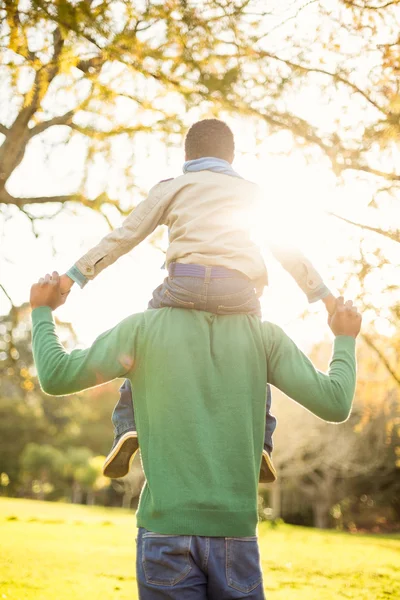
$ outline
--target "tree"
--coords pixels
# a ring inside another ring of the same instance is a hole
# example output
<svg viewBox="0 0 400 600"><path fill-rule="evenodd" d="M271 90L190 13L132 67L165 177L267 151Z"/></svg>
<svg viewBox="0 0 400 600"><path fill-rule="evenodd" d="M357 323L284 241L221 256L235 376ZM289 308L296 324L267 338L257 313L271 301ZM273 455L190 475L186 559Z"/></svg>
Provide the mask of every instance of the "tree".
<svg viewBox="0 0 400 600"><path fill-rule="evenodd" d="M174 0L167 2L121 3L111 0L99 3L91 1L72 3L62 0L50 1L36 0L26 3L3 0L0 5L2 51L4 58L3 80L13 101L7 114L3 109L0 130L3 137L0 153L0 201L5 205L18 207L34 222L35 216L29 212L30 205L47 203L55 204L57 209L68 203L79 203L99 211L108 204L121 211L121 198L111 198L106 188L93 199L87 195L87 181L91 164L101 156L107 160L112 156L114 140L125 136L133 140L148 132L171 141L174 135L182 132L181 112L207 98L213 88L229 90L236 80L237 61L228 50L232 45L236 30L235 19L242 20L246 2L224 3L209 1L201 7ZM84 148L85 163L79 189L56 196L20 197L13 193L12 176L39 137L49 142L53 139L62 144L71 143L78 137ZM164 98L169 94L176 102L164 106ZM56 137L50 138L50 131L57 128ZM125 166L129 175L131 155Z"/></svg>
<svg viewBox="0 0 400 600"><path fill-rule="evenodd" d="M33 443L29 443L25 447L21 457L21 464L23 472L30 484L32 491L40 500L44 500L47 495L52 492L54 487L53 483L59 476L62 471L64 461L63 454L57 449L49 445L40 445Z"/></svg>
<svg viewBox="0 0 400 600"><path fill-rule="evenodd" d="M66 450L63 469L63 476L68 482L71 487L71 499L72 503L82 503L83 495L87 495L89 504L93 504L96 490L98 490L109 485L109 481L102 476L102 466L104 462L104 457L99 456L95 457L90 449L85 447L71 447Z"/></svg>
<svg viewBox="0 0 400 600"><path fill-rule="evenodd" d="M25 447L31 442L39 447L43 445L56 446L58 451L65 451L71 447L85 447L85 460L88 465L92 456L107 453L112 440L111 411L117 397L117 385L114 383L91 390L84 395L77 395L60 398L47 396L41 391L34 367L31 346L31 324L28 306L12 307L10 314L0 317L0 473L6 473L10 483L4 489L10 496L19 492L23 477L22 470L22 459ZM59 330L67 347L76 341L74 333L69 324L59 323ZM56 480L62 488L60 477Z"/></svg>
<svg viewBox="0 0 400 600"><path fill-rule="evenodd" d="M398 92L396 87L397 51L395 19L397 8L395 2L386 3L372 14L370 2L335 2L327 10L323 4L296 2L282 8L274 4L269 11L263 11L256 0L191 2L174 0L164 3L77 2L32 0L28 4L3 0L0 4L4 61L4 80L14 99L12 109L2 117L1 132L4 136L0 152L1 174L0 200L7 205L14 205L26 211L31 204L79 202L98 210L106 203L120 209L120 201L109 197L106 189L95 198L88 198L83 175L80 191L48 197L18 197L13 195L10 179L37 138L53 128L61 128L57 137L62 145L80 135L86 148L86 176L95 156L109 156L113 139L119 136L137 136L149 132L171 141L171 135L182 133L181 112L204 101L206 110L212 104L213 111L228 110L264 121L274 132L285 128L296 138L319 148L327 156L337 176L348 170L366 173L397 186L400 178L395 172L378 168L381 161L392 159L389 147L399 125ZM296 108L297 96L310 86L320 95L327 95L337 107L336 115L320 124L314 110L314 119L304 119ZM374 71L363 87L356 82L354 65L363 50L362 60L368 65L374 48ZM348 115L354 110L358 118L350 127L338 122L344 104ZM162 100L170 94L175 100L175 107L167 106ZM311 16L316 24L311 31L305 24ZM125 120L120 109L123 103L127 108ZM355 50L346 52L346 45L352 42ZM387 41L376 45L383 32ZM342 40L336 39L340 22Z"/></svg>
<svg viewBox="0 0 400 600"><path fill-rule="evenodd" d="M115 212L125 214L142 196L135 172L135 154L150 136L172 146L179 141L190 117L185 115L231 114L253 124L260 140L275 134L280 152L279 136L284 130L293 144L300 146L307 157L329 165L341 185L358 183L357 192L365 198L359 211L343 206L334 211L339 218L361 229L359 257L346 261L350 290L354 279L372 323L369 338L397 383L400 377L390 352L373 344L376 319L385 319L397 328L399 323L398 278L389 267L398 250L400 231L391 218L399 199L400 181L397 140L400 128L399 56L400 48L397 25L400 7L397 1L366 0L271 2L266 10L258 0L228 0L145 2L38 0L19 2L0 0L0 49L3 65L0 74L4 91L0 108L0 200L4 217L13 217L19 209L31 222L35 235L37 219L52 218L70 207L87 207L100 212L111 226ZM55 194L21 195L17 178L34 153L43 152L56 156L56 148L73 147L81 159L81 170L68 186ZM118 170L119 186L113 186L114 176L103 180L100 188L92 183L95 164ZM378 273L385 272L379 303L371 292Z"/></svg>

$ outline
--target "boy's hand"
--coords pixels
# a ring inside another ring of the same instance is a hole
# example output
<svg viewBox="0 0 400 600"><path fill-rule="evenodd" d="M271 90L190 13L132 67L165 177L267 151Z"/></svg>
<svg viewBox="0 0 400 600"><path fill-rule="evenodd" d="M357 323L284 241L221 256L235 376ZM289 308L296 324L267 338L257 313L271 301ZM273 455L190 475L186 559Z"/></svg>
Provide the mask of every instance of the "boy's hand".
<svg viewBox="0 0 400 600"><path fill-rule="evenodd" d="M325 305L329 315L331 316L335 313L336 307L336 303L337 299L331 294L322 299Z"/></svg>
<svg viewBox="0 0 400 600"><path fill-rule="evenodd" d="M345 303L343 297L339 297L336 301L336 309L333 315L329 315L328 323L335 336L343 335L346 336L350 336L356 338L360 331L361 327L362 318L360 313L358 313L357 308L353 306L353 302L350 300Z"/></svg>
<svg viewBox="0 0 400 600"><path fill-rule="evenodd" d="M61 294L68 294L72 287L74 283L74 282L68 275L64 274L60 276L60 288Z"/></svg>
<svg viewBox="0 0 400 600"><path fill-rule="evenodd" d="M54 310L64 303L68 295L69 294L62 294L60 288L60 278L58 272L53 272L52 275L46 274L45 278L40 278L38 283L34 284L31 288L30 297L30 302L32 310L42 306L47 306Z"/></svg>

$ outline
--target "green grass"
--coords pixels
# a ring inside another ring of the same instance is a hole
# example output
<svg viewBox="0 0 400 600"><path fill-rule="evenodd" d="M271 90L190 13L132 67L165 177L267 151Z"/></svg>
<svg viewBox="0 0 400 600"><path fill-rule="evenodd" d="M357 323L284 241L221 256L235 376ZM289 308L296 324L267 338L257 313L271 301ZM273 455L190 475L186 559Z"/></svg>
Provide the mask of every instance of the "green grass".
<svg viewBox="0 0 400 600"><path fill-rule="evenodd" d="M132 514L124 510L6 499L0 499L0 600L137 600L135 573L135 520ZM400 599L400 541L399 536L357 536L332 532L323 532L284 525L272 530L268 524L261 524L259 531L265 591L268 600L335 600L348 598L361 600Z"/></svg>

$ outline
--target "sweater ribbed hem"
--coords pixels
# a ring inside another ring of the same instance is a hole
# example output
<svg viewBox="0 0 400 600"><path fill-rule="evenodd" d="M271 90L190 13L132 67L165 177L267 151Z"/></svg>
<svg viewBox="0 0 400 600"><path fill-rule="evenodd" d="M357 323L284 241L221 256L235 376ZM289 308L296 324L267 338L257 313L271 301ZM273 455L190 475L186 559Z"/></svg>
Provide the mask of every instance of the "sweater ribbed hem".
<svg viewBox="0 0 400 600"><path fill-rule="evenodd" d="M177 535L192 535L210 537L247 537L256 535L258 516L256 510L234 511L198 510L192 509L172 511L161 515L154 515L145 514L139 509L137 516L137 525L155 533Z"/></svg>

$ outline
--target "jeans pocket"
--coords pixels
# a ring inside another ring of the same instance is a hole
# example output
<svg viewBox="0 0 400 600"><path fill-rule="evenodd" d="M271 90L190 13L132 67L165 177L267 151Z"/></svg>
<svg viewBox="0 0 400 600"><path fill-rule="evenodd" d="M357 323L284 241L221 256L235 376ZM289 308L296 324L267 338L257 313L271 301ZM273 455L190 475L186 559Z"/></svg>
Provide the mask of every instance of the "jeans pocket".
<svg viewBox="0 0 400 600"><path fill-rule="evenodd" d="M192 569L189 556L191 540L191 536L178 536L160 535L153 533L143 534L142 543L142 561L143 569L147 583L162 586L173 586L185 578Z"/></svg>
<svg viewBox="0 0 400 600"><path fill-rule="evenodd" d="M163 307L180 307L190 309L194 309L196 303L189 301L183 300L174 295L167 289L165 289L164 295L161 303Z"/></svg>
<svg viewBox="0 0 400 600"><path fill-rule="evenodd" d="M262 583L262 576L258 544L256 537L246 537L244 538L226 538L226 575L228 586L233 588L242 593L249 593Z"/></svg>

